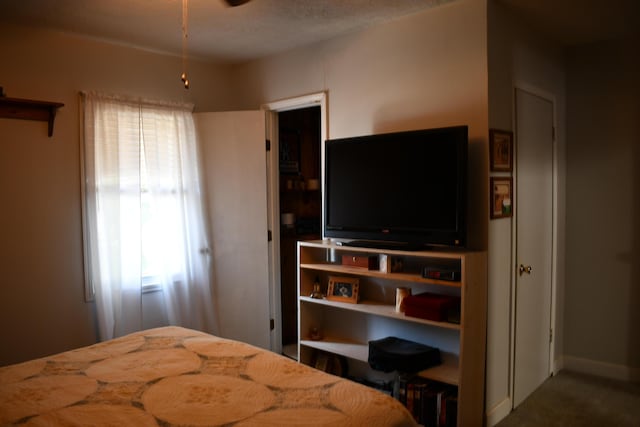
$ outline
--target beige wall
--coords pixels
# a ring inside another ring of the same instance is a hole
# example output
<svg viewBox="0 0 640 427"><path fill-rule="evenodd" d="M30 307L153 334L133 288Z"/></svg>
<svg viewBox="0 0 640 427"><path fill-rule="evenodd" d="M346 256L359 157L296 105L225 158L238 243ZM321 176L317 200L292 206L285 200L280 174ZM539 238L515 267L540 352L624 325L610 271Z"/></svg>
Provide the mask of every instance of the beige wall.
<svg viewBox="0 0 640 427"><path fill-rule="evenodd" d="M92 90L195 102L197 112L256 108L265 102L321 91L328 92L329 137L336 137L417 128L469 124L471 141L470 158L470 241L474 247L487 248L487 110L486 1L461 0L438 8L303 49L231 69L193 62L190 66L192 89L186 93L179 85L180 59L45 31L7 27L0 29L0 57L12 59L0 68L0 80L9 96L65 102L57 117L54 136L47 139L44 123L0 119L3 151L0 163L0 190L5 208L0 213L2 284L0 288L0 339L13 345L0 349L0 365L92 343L96 339L92 305L83 301L82 243L80 217L78 90Z"/></svg>
<svg viewBox="0 0 640 427"><path fill-rule="evenodd" d="M193 62L190 65L192 89L185 92L179 79L181 62L179 58L74 37L65 34L18 28L4 25L0 28L0 83L8 96L65 103L56 118L53 138L48 138L46 123L0 118L0 338L0 365L24 360L95 342L96 335L92 304L84 302L81 220L78 104L78 90L92 90L169 100L194 102L198 111L222 110L230 103L229 70L218 66Z"/></svg>
<svg viewBox="0 0 640 427"><path fill-rule="evenodd" d="M558 188L557 201L557 283L555 301L554 369L562 368L627 380L640 378L640 316L636 307L640 299L639 247L640 175L640 126L640 87L637 81L640 65L637 58L638 40L601 43L567 49L550 43L494 1L489 1L489 127L511 129L513 125L512 105L513 89L516 85L537 90L553 97L556 103ZM489 223L489 320L487 405L490 423L508 411L510 405L508 372L502 367L508 362L510 299L513 294L511 252L511 221L500 220Z"/></svg>
<svg viewBox="0 0 640 427"><path fill-rule="evenodd" d="M229 86L212 84L203 91L198 88L197 69L192 72L192 95L199 111L256 108L266 102L322 91L328 94L329 138L419 128L467 124L470 132L470 240L473 247L486 248L488 239L488 170L488 86L486 1L461 0L435 9L312 46L239 66L233 70L233 86L239 96L231 98L224 88ZM49 203L42 200L45 190L26 185L31 173L15 171L27 163L28 148L36 143L63 157L59 166L51 165L49 156L36 156L37 169L45 176L52 175L52 169L66 170L65 182L50 192L55 202L63 196L69 202L61 216L42 228L47 232L63 233L68 255L52 249L59 239L34 234L25 240L22 232L11 237L3 249L24 244L27 248L42 244L62 271L51 275L51 266L40 257L36 257L35 271L47 279L30 277L20 268L3 267L12 272L12 281L32 282L31 295L37 295L50 286L53 299L32 301L21 291L7 297L21 311L27 311L34 319L34 326L20 328L28 336L44 338L40 351L53 352L95 340L90 307L82 302L82 272L78 170L77 111L76 92L82 88L182 100L185 92L175 87L177 59L57 35L45 43L44 35L8 33L10 40L3 36L0 53L14 55L19 51L29 53L10 69L0 71L0 79L11 95L61 101L67 104L59 116L54 137L49 141L42 126L34 123L1 122L0 133L9 132L13 139L24 138L24 132L32 131L27 145L14 143L12 151L24 151L20 167L2 173L4 195L6 179L21 182L11 200L17 212L42 211ZM38 72L29 77L29 65L46 53L50 57L58 57L54 74ZM202 75L210 75L208 82L226 78L225 70L202 65ZM18 333L0 325L0 336L13 339ZM57 307L62 300L68 301L68 321ZM38 195L19 205L16 200L26 193ZM36 356L36 349L15 356L21 358ZM9 325L19 314L14 313L2 319ZM64 143L68 152L62 155L54 147ZM58 317L57 321L40 331L47 319ZM25 252L13 256L13 260L30 259ZM32 218L20 222L24 229L32 226ZM43 85L38 91L32 87L35 80ZM16 223L16 215L2 222ZM47 334L57 336L49 340L42 337ZM63 265L73 259L74 266Z"/></svg>
<svg viewBox="0 0 640 427"><path fill-rule="evenodd" d="M568 56L568 158L567 201L567 281L565 311L565 365L570 368L628 380L640 380L640 227L640 85L637 80L640 73L639 40L598 43L570 49Z"/></svg>
<svg viewBox="0 0 640 427"><path fill-rule="evenodd" d="M558 222L557 234L558 256L556 293L553 297L555 301L555 360L561 359L563 336L564 254L565 240L565 166L566 161L565 144L565 77L563 49L558 45L544 41L536 31L530 28L495 1L490 1L488 7L489 97L489 127L514 131L513 99L515 87L528 89L552 98L555 104L556 136L556 162L558 166L557 197L556 205ZM515 263L512 259L513 249L512 219L498 219L489 222L489 288L488 319L487 390L487 408L490 424L506 415L511 409L510 369L511 361L510 347L514 308L512 304L514 292L512 278Z"/></svg>
<svg viewBox="0 0 640 427"><path fill-rule="evenodd" d="M487 374L487 411L493 411L509 398L509 346L512 236L510 220L488 221L487 196L487 127L512 129L512 88L520 82L556 95L560 141L565 141L565 108L563 58L557 47L539 42L539 37L492 0L487 1L459 0L436 9L308 47L229 69L221 66L191 62L191 91L183 91L179 83L180 59L45 31L0 27L0 83L9 96L65 102L57 117L53 138L47 138L45 123L0 119L0 290L0 365L43 355L96 341L92 304L84 303L80 214L78 90L97 90L196 103L197 112L258 108L262 103L322 91L328 94L329 138L416 128L468 123L472 142L472 240L477 247L489 247L489 316ZM639 262L640 144L637 67L623 59L636 47L610 43L571 49L566 77L568 84L568 155L561 148L558 163L569 167L559 169L559 219L567 218L567 287L559 281L557 313L559 328L556 333L556 357L566 352L568 366L624 376L637 371L640 358L638 303ZM564 228L559 231L559 278L564 278Z"/></svg>
<svg viewBox="0 0 640 427"><path fill-rule="evenodd" d="M329 138L335 138L391 131L463 124L468 124L471 141L470 156L470 232L473 247L487 247L488 201L488 86L486 1L460 1L320 44L240 66L235 76L243 89L238 108L257 108L263 103L323 91L327 91ZM487 391L493 402L506 396L509 370L508 352L509 334L509 282L505 293L497 292L503 298L494 310L507 311L504 323L494 321L488 331L490 342L501 346L500 358L491 360L494 364L487 380ZM496 251L505 250L510 254L510 242L508 238ZM510 115L504 126L510 128ZM497 331L498 341L491 338Z"/></svg>
<svg viewBox="0 0 640 427"><path fill-rule="evenodd" d="M485 248L487 239L487 139L487 78L485 1L462 0L335 39L240 66L235 74L238 87L243 88L237 108L258 108L262 103L323 91L327 91L328 137L334 138L384 132L464 124L468 125L470 138L470 240L472 247Z"/></svg>

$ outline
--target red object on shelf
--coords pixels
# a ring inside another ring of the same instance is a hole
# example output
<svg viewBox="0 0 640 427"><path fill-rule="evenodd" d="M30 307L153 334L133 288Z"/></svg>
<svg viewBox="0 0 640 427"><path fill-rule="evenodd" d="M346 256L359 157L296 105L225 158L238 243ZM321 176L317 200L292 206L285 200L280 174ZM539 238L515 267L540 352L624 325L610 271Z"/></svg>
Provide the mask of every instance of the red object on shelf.
<svg viewBox="0 0 640 427"><path fill-rule="evenodd" d="M460 303L460 297L430 293L421 293L404 298L403 303L405 311L405 315L434 321L448 321L450 311L459 311Z"/></svg>

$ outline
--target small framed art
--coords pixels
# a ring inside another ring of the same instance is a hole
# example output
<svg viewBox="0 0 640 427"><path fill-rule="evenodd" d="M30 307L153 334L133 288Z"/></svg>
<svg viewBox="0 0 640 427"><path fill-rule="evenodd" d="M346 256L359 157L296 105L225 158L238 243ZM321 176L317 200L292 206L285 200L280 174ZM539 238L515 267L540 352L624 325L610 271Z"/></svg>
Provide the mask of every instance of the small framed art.
<svg viewBox="0 0 640 427"><path fill-rule="evenodd" d="M511 172L513 169L513 133L514 132L494 129L490 129L490 167L491 171L500 172Z"/></svg>
<svg viewBox="0 0 640 427"><path fill-rule="evenodd" d="M512 184L513 182L511 177L490 177L490 215L491 219L510 217L512 216L513 209Z"/></svg>
<svg viewBox="0 0 640 427"><path fill-rule="evenodd" d="M281 131L279 138L279 169L281 174L291 174L295 175L299 174L300 170L301 155L300 151L301 137L299 131L293 131L284 129L286 130Z"/></svg>
<svg viewBox="0 0 640 427"><path fill-rule="evenodd" d="M327 295L328 300L351 303L355 304L358 302L359 290L359 278L343 277L330 276L329 279Z"/></svg>

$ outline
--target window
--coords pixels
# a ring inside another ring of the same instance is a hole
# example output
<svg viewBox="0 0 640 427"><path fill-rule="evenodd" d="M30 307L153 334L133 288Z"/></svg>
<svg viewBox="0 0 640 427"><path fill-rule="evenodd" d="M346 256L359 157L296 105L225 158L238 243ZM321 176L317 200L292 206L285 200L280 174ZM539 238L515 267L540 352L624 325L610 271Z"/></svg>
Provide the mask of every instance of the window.
<svg viewBox="0 0 640 427"><path fill-rule="evenodd" d="M201 198L199 165L195 129L190 106L143 101L86 92L83 96L84 110L83 152L85 179L85 250L89 292L95 295L101 340L142 329L141 293L150 287L163 290L169 323L213 332L208 253L208 241Z"/></svg>

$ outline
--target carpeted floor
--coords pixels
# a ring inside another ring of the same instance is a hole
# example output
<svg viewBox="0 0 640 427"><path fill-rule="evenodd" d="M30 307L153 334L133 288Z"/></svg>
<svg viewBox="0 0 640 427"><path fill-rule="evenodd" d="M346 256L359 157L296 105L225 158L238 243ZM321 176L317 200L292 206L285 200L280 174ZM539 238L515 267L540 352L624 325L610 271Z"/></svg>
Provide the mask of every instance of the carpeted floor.
<svg viewBox="0 0 640 427"><path fill-rule="evenodd" d="M640 384L635 384L617 381L575 373L562 371L557 375L550 378L538 389L504 419L498 423L495 427L536 427L540 426L549 427L583 427L640 427Z"/></svg>

